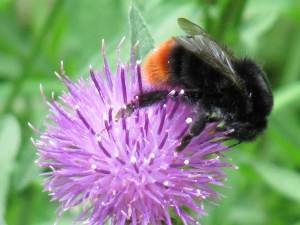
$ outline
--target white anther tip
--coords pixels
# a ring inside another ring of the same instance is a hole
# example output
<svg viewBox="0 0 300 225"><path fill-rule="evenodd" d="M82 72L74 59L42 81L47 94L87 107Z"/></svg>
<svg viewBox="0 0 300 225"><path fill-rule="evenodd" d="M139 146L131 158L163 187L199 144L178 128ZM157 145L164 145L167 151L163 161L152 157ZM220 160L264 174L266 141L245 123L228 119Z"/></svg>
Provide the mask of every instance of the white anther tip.
<svg viewBox="0 0 300 225"><path fill-rule="evenodd" d="M189 118L186 118L185 122L188 124L192 123L193 119L191 117L187 117Z"/></svg>
<svg viewBox="0 0 300 225"><path fill-rule="evenodd" d="M174 90L173 90L169 92L169 95L175 95L176 91Z"/></svg>
<svg viewBox="0 0 300 225"><path fill-rule="evenodd" d="M135 156L131 156L130 161L132 163L136 163L137 160Z"/></svg>
<svg viewBox="0 0 300 225"><path fill-rule="evenodd" d="M191 162L190 161L186 159L185 161L184 159L184 164L187 165Z"/></svg>
<svg viewBox="0 0 300 225"><path fill-rule="evenodd" d="M169 181L164 181L163 184L165 186L169 186Z"/></svg>

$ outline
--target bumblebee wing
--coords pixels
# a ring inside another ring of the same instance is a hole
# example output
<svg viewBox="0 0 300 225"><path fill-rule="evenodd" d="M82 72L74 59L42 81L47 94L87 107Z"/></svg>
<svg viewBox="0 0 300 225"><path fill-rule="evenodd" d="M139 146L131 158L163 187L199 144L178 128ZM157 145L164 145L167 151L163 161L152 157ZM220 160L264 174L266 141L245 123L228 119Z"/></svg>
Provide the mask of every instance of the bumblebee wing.
<svg viewBox="0 0 300 225"><path fill-rule="evenodd" d="M176 42L181 45L188 50L192 52L196 55L202 60L206 63L214 68L222 74L223 74L235 84L238 88L242 89L242 84L240 79L237 75L232 65L231 61L233 57L227 50L223 48L215 41L199 26L193 23L188 20L183 18L179 18L178 21L179 26L190 36L175 37Z"/></svg>
<svg viewBox="0 0 300 225"><path fill-rule="evenodd" d="M187 34L192 36L202 34L206 33L205 32L201 27L196 24L192 22L187 19L183 18L178 18L178 21L177 19L178 24L183 31Z"/></svg>

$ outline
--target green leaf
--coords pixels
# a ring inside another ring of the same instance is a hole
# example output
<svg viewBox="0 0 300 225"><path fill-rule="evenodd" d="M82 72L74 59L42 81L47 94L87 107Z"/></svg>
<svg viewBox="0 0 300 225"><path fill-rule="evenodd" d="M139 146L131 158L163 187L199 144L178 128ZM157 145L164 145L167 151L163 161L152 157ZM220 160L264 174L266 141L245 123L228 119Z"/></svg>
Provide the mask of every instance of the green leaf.
<svg viewBox="0 0 300 225"><path fill-rule="evenodd" d="M299 82L297 83L291 84L284 87L275 92L275 99L274 104L273 113L276 113L292 104L297 103L299 102L300 94L300 84Z"/></svg>
<svg viewBox="0 0 300 225"><path fill-rule="evenodd" d="M13 181L14 187L18 192L22 191L37 178L40 171L38 167L37 167L34 162L38 156L36 154L37 152L30 140L30 136L36 136L28 126L23 128L24 135L23 136L24 141L20 149L20 153L18 155L18 161L15 169L13 175ZM41 122L44 118L46 113L46 106L42 100L40 96L36 95L37 96L31 96L30 102L28 99L25 103L27 107L27 112L31 115L26 119L36 126L38 128L42 127ZM47 92L45 88L45 93L49 96L50 93Z"/></svg>
<svg viewBox="0 0 300 225"><path fill-rule="evenodd" d="M138 56L139 57L143 58L150 50L154 48L154 40L150 33L150 32L141 14L137 8L133 5L130 7L129 14L129 24L130 28L131 44L133 47L139 41Z"/></svg>
<svg viewBox="0 0 300 225"><path fill-rule="evenodd" d="M277 116L273 116L270 121L268 128L268 134L271 136L268 140L268 146L265 148L270 150L273 154L278 154L277 158L280 157L281 161L285 160L291 165L300 165L300 156L299 152L300 144L299 136L300 130L297 125L296 118L294 118L292 114L288 112L284 112L284 118L279 113Z"/></svg>
<svg viewBox="0 0 300 225"><path fill-rule="evenodd" d="M13 175L13 180L14 186L17 191L21 191L25 189L38 175L39 171L38 167L34 164L34 160L36 157L35 151L32 146L27 145L26 147L21 149L21 156L14 174Z"/></svg>
<svg viewBox="0 0 300 225"><path fill-rule="evenodd" d="M164 41L170 38L170 34L175 35L182 35L182 32L179 28L177 24L177 18L182 17L188 18L194 21L197 21L199 11L196 6L195 2L191 1L183 1L179 8L177 5L179 4L173 1L168 1L155 0L144 2L143 8L148 10L143 11L143 16L148 23L148 28L152 31L151 34L152 38L159 43ZM115 63L116 47L120 41L124 33L120 34L116 34L112 37L105 40L107 56L113 71L115 71ZM86 74L90 64L95 68L101 68L102 59L99 53L98 47L96 48L97 52L90 57L85 63L80 62L80 65L86 65L81 68L79 74ZM129 58L130 50L129 41L125 41L121 49L121 58L126 60ZM126 23L121 25L125 28L124 29L128 30L130 24ZM117 16L123 21L122 14ZM142 55L137 52L137 57ZM173 12L167 15L165 12ZM159 29L165 27L169 29ZM104 18L103 20L107 21L108 19ZM84 50L81 47L80 51ZM135 44L134 40L131 42ZM151 50L153 47L148 48ZM126 18L129 19L129 16ZM86 49L87 47L83 48Z"/></svg>
<svg viewBox="0 0 300 225"><path fill-rule="evenodd" d="M265 215L261 205L260 206L260 202L246 202L245 204L244 200L241 204L235 205L230 212L228 216L230 221L232 221L234 225L235 224L251 225L256 224L264 224L266 215Z"/></svg>
<svg viewBox="0 0 300 225"><path fill-rule="evenodd" d="M243 20L242 29L241 35L244 42L249 46L249 50L254 51L257 46L259 42L259 37L264 33L270 29L276 22L281 14L292 6L294 2L293 0L263 0L265 1L248 0L246 9Z"/></svg>
<svg viewBox="0 0 300 225"><path fill-rule="evenodd" d="M7 115L2 117L0 121L0 144L1 148L0 153L0 163L1 167L0 174L0 182L1 186L0 193L0 225L5 224L4 219L5 210L6 206L6 202L7 194L10 182L10 175L13 168L16 155L20 146L21 138L21 130L19 124L17 120L13 115Z"/></svg>
<svg viewBox="0 0 300 225"><path fill-rule="evenodd" d="M0 10L3 9L5 9L10 2L11 4L11 0L0 0Z"/></svg>
<svg viewBox="0 0 300 225"><path fill-rule="evenodd" d="M63 32L61 41L51 40L57 49L57 51L53 51L50 46L49 50L58 63L57 56L61 55L66 64L66 71L70 74L81 72L82 65L86 65L87 67L92 63L93 66L99 65L101 39L104 39L108 46L112 43L118 43L121 39L122 36L126 35L124 27L125 28L127 24L127 12L126 1L119 0L101 1L88 0L84 1L80 0L74 0L70 1L66 1L65 14L63 19L58 23L65 22L65 27L61 27ZM97 64L94 62L95 54L97 57ZM73 9L75 8L79 9L78 11ZM108 54L110 52L108 48L107 50ZM59 28L54 27L55 30ZM83 71L86 72L87 68Z"/></svg>
<svg viewBox="0 0 300 225"><path fill-rule="evenodd" d="M19 62L16 58L6 55L0 54L0 79L9 80L15 79L19 75L21 70L21 66Z"/></svg>
<svg viewBox="0 0 300 225"><path fill-rule="evenodd" d="M291 51L289 52L288 59L286 63L284 72L283 73L284 75L281 82L286 85L295 81L299 78L300 74L300 66L299 62L300 54L300 31L298 31L294 38L290 41L292 48L291 46Z"/></svg>
<svg viewBox="0 0 300 225"><path fill-rule="evenodd" d="M275 190L287 197L298 202L300 202L300 189L299 191L300 183L300 175L297 173L291 170L284 168L268 163L263 162L265 163L256 163L254 164L255 168L257 171L262 177L266 182L268 184Z"/></svg>

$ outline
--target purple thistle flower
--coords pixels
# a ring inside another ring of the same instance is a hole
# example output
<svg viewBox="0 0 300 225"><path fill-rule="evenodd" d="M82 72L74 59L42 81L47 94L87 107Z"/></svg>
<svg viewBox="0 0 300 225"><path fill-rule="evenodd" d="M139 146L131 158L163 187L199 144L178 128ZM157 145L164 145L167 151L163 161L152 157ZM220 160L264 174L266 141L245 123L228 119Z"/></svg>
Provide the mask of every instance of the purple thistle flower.
<svg viewBox="0 0 300 225"><path fill-rule="evenodd" d="M60 204L59 215L73 207L80 206L82 212L78 219L88 224L101 225L110 220L112 224L122 225L127 224L137 225L156 224L172 224L171 217L178 216L184 224L198 224L197 220L205 213L203 205L205 199L217 200L218 194L212 189L212 185L222 185L225 174L220 170L224 167L233 167L229 163L222 161L223 155L220 153L229 149L222 143L226 138L226 133L215 131L216 124L208 124L204 131L198 137L193 139L189 146L178 154L174 150L189 127L193 119L194 113L192 108L175 100L170 99L163 103L136 111L131 117L122 119L117 123L113 122L116 112L137 94L149 88L142 80L141 64L135 62L133 53L129 65L121 63L118 59L116 74L112 74L111 70L107 62L103 48L104 67L102 72L96 72L91 67L89 80L81 79L74 84L65 74L62 65L62 73L57 75L64 83L69 90L56 101L53 96L51 101L46 100L50 111L44 132L40 133L39 139L33 142L38 150L39 158L36 163L47 170L42 175L46 177L45 182L45 190L50 192L50 196Z"/></svg>

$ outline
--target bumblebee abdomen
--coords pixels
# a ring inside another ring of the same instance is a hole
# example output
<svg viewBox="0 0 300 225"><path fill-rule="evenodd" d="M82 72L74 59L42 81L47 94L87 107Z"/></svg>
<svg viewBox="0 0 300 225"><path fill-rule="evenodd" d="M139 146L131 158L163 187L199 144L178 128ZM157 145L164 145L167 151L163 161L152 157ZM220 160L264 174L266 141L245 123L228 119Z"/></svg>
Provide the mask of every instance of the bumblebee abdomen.
<svg viewBox="0 0 300 225"><path fill-rule="evenodd" d="M172 49L176 43L175 39L171 39L161 44L158 48L148 55L148 56L145 60L143 67L145 77L148 83L152 85L163 85L167 84L170 80L170 75L169 60L170 54Z"/></svg>

